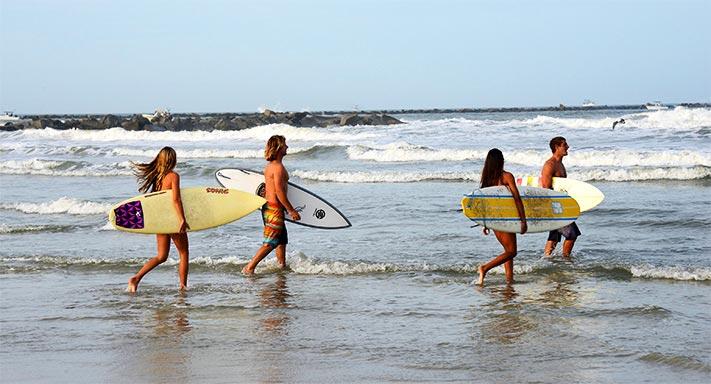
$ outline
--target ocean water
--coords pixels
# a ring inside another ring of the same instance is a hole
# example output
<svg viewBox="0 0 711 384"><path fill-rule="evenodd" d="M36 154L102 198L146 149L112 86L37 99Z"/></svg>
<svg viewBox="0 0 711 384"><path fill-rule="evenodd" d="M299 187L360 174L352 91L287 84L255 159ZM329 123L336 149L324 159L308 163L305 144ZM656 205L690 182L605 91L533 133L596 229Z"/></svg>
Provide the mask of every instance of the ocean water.
<svg viewBox="0 0 711 384"><path fill-rule="evenodd" d="M4 382L499 382L710 382L711 368L711 110L678 107L660 112L607 110L579 112L402 115L403 125L309 128L273 125L232 132L128 132L118 128L101 131L26 130L0 133L0 378ZM261 244L261 220L256 213L224 227L190 234L190 290L183 295L177 291L177 254L145 277L136 295L125 293L126 280L155 253L155 237L117 232L107 223L106 212L113 203L137 194L129 161L149 161L164 144L176 148L183 186L215 185L214 171L222 167L263 168L262 146L272 134L285 134L291 151L284 161L294 181L326 198L348 216L354 227L328 232L289 224L288 272L278 272L273 255L263 261L253 279L238 273ZM575 245L572 261L542 258L546 234L519 235L519 253L514 262L516 283L506 286L501 268L491 271L483 287L474 286L477 267L502 251L494 236L485 236L458 212L460 197L476 186L487 150L495 146L503 150L507 169L516 175L537 174L550 153L548 140L565 135L571 148L565 160L569 177L590 182L606 193L606 201L577 220L583 234ZM612 122L622 117L628 122L612 131Z"/></svg>

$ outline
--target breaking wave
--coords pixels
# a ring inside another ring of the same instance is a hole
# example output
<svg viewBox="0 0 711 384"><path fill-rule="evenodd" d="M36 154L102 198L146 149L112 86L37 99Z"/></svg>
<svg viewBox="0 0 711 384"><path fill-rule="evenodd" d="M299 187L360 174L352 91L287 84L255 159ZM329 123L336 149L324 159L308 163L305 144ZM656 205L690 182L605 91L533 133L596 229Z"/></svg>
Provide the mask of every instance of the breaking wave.
<svg viewBox="0 0 711 384"><path fill-rule="evenodd" d="M291 173L301 179L324 182L351 183L404 183L430 181L455 181L478 182L481 174L474 172L418 171L314 171L296 170ZM616 182L629 181L672 180L694 180L711 178L711 167L699 166L690 168L680 167L656 168L634 167L630 168L594 169L569 169L569 177L583 181L612 181ZM516 176L528 174L531 172L518 172L512 170Z"/></svg>
<svg viewBox="0 0 711 384"><path fill-rule="evenodd" d="M236 131L131 131L120 128L113 128L102 130L84 130L76 129L60 130L51 128L23 130L0 135L0 137L18 140L36 140L51 141L64 140L82 142L125 142L129 141L166 143L177 142L239 142L239 140L252 140L262 144L273 135L283 135L291 141L299 141L348 142L365 140L380 136L373 132L354 132L353 127L334 127L330 128L296 127L283 124L272 124Z"/></svg>
<svg viewBox="0 0 711 384"><path fill-rule="evenodd" d="M112 204L78 200L73 198L66 197L62 197L54 201L38 203L21 202L9 203L0 203L0 209L9 210L15 210L23 213L34 214L60 214L83 215L94 215L105 214L111 208Z"/></svg>
<svg viewBox="0 0 711 384"><path fill-rule="evenodd" d="M324 260L307 256L300 252L288 256L290 270L294 273L306 275L334 275L338 276L401 273L435 273L476 275L478 264L438 264L422 262L374 262L355 260L342 261L336 260ZM621 265L613 267L606 265L577 265L566 263L562 265L539 260L527 263L519 263L514 266L514 274L549 274L553 271L561 269L583 273L591 273L616 279L623 276L647 279L664 279L684 281L711 281L711 268L707 267L655 266L627 266ZM134 268L145 263L146 258L119 259L58 257L52 256L15 256L13 257L0 257L0 265L20 267L24 270L40 270L73 266L80 267L101 268L105 266L123 268ZM212 257L195 257L190 260L191 267L222 270L226 269L238 272L249 262L251 255L242 256ZM257 273L271 273L279 270L276 259L269 258L258 266ZM169 258L163 265L176 266L179 261L175 258ZM492 269L489 273L504 274L503 266Z"/></svg>
<svg viewBox="0 0 711 384"><path fill-rule="evenodd" d="M565 162L567 166L578 166L582 167L603 166L692 166L700 165L711 166L711 153L685 150L681 151L657 151L621 149L617 150L593 150L577 151L566 157ZM395 143L378 148L359 145L347 147L348 159L378 162L421 162L452 161L469 161L473 160L484 161L489 150L463 149L436 149L404 143ZM550 156L550 151L519 150L506 152L505 156L508 163L532 166L541 166Z"/></svg>
<svg viewBox="0 0 711 384"><path fill-rule="evenodd" d="M307 171L295 170L291 174L302 179L325 182L354 183L401 183L425 181L477 181L481 178L479 174L468 172L409 172L387 171L355 171L351 172L329 171Z"/></svg>
<svg viewBox="0 0 711 384"><path fill-rule="evenodd" d="M118 176L133 175L129 161L100 164L94 164L83 161L57 160L33 159L27 160L10 160L0 162L0 174L29 175L56 176L71 176L75 177L96 176Z"/></svg>

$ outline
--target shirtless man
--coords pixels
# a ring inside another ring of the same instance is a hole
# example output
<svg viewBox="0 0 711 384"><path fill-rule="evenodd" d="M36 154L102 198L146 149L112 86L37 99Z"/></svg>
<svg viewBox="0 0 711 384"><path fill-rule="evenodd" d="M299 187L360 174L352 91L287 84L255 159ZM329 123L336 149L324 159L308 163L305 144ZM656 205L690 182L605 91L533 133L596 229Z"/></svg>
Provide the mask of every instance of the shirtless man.
<svg viewBox="0 0 711 384"><path fill-rule="evenodd" d="M288 148L284 136L274 135L268 141L265 148L265 159L269 162L264 170L265 184L265 193L264 197L267 201L262 209L262 216L264 223L264 237L262 245L248 264L241 270L244 275L252 275L258 263L276 248L276 257L281 269L286 268L286 246L288 242L288 237L284 219L285 215L284 211L288 212L292 219L296 221L300 220L300 216L289 201L287 197L287 189L289 176L282 162Z"/></svg>
<svg viewBox="0 0 711 384"><path fill-rule="evenodd" d="M564 137L554 137L549 144L553 155L547 160L543 166L540 179L541 187L545 188L552 189L553 176L563 178L567 177L567 173L562 161L563 157L568 155L568 151L569 147ZM574 244L577 238L581 233L575 222L564 227L550 232L548 240L545 246L544 252L546 256L550 256L560 240L562 235L566 239L563 244L563 257L569 258Z"/></svg>

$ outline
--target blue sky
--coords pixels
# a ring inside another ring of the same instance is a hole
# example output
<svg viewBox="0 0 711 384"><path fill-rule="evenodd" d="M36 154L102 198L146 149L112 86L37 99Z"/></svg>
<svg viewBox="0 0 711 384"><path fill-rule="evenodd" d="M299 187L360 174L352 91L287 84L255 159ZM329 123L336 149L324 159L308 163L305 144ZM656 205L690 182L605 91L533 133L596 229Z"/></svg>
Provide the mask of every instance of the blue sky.
<svg viewBox="0 0 711 384"><path fill-rule="evenodd" d="M417 108L578 105L588 98L600 104L628 104L659 100L666 102L711 102L711 30L708 23L711 1L391 1L387 0L297 1L124 1L0 0L0 109L24 113L116 113L149 112L160 106L176 112L249 112L264 107L280 110L315 110Z"/></svg>

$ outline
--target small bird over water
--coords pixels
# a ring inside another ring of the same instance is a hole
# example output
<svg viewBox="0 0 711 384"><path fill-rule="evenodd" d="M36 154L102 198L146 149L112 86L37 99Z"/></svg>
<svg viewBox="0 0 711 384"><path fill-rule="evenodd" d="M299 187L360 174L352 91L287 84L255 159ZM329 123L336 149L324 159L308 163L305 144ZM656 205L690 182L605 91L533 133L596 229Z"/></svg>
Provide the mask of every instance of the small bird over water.
<svg viewBox="0 0 711 384"><path fill-rule="evenodd" d="M625 120L622 118L619 120L614 121L612 125L612 129L614 130L616 125L621 124L625 124Z"/></svg>

